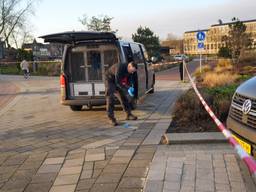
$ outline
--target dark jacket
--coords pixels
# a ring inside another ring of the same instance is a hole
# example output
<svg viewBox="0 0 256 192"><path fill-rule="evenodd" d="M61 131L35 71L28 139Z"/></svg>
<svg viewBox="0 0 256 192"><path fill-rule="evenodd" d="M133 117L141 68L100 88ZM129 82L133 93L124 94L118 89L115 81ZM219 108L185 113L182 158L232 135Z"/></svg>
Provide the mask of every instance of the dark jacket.
<svg viewBox="0 0 256 192"><path fill-rule="evenodd" d="M105 75L106 82L107 81L114 83L118 88L128 88L129 86L121 83L124 78L130 79L131 75L131 74L128 73L127 66L126 64L115 64L110 67L110 68L106 70Z"/></svg>

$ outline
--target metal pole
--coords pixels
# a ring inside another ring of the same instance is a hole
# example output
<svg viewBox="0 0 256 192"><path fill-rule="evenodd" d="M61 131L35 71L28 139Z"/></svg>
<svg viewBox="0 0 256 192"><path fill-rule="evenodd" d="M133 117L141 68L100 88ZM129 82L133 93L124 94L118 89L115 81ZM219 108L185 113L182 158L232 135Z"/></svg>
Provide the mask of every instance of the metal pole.
<svg viewBox="0 0 256 192"><path fill-rule="evenodd" d="M200 50L200 74L202 71L202 52Z"/></svg>
<svg viewBox="0 0 256 192"><path fill-rule="evenodd" d="M185 82L185 76L184 78L185 72L185 59L183 59L183 66L182 64L183 70L183 82Z"/></svg>

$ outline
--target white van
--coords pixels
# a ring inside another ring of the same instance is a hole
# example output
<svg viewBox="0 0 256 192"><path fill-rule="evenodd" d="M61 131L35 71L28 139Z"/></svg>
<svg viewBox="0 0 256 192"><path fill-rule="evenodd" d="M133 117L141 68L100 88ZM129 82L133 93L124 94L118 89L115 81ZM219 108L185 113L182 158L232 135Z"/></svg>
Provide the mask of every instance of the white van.
<svg viewBox="0 0 256 192"><path fill-rule="evenodd" d="M62 66L60 79L61 91L61 103L64 105L69 105L73 111L80 111L85 104L90 108L96 105L105 105L105 87L104 83L105 77L105 70L114 64L126 64L131 61L133 61L138 65L138 69L135 75L135 100L146 93L150 93L154 92L155 76L151 62L149 62L147 53L145 47L139 43L122 41L117 38L114 33L104 32L65 32L39 37L44 39L45 42L54 43L61 43L65 45L62 62Z"/></svg>

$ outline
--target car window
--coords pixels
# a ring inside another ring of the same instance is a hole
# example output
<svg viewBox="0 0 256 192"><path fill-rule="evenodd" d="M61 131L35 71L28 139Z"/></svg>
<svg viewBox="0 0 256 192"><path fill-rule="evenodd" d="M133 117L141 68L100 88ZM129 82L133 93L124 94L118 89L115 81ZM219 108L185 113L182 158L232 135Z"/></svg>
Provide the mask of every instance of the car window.
<svg viewBox="0 0 256 192"><path fill-rule="evenodd" d="M131 43L131 47L133 54L134 62L137 63L142 63L144 62L143 53L142 53L139 45L134 43Z"/></svg>
<svg viewBox="0 0 256 192"><path fill-rule="evenodd" d="M140 46L142 47L143 54L146 61L150 60L149 59L148 53L147 52L144 46Z"/></svg>
<svg viewBox="0 0 256 192"><path fill-rule="evenodd" d="M133 61L133 54L130 47L128 46L123 46L123 50L126 58L126 60L128 63L132 61Z"/></svg>

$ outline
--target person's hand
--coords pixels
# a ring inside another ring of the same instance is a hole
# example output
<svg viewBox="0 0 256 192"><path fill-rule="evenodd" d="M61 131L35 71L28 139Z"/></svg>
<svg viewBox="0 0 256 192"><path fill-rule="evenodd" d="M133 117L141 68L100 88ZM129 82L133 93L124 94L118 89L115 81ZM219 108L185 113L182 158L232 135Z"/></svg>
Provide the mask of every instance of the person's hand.
<svg viewBox="0 0 256 192"><path fill-rule="evenodd" d="M135 91L133 87L129 87L128 92L131 97L134 97L134 91Z"/></svg>

